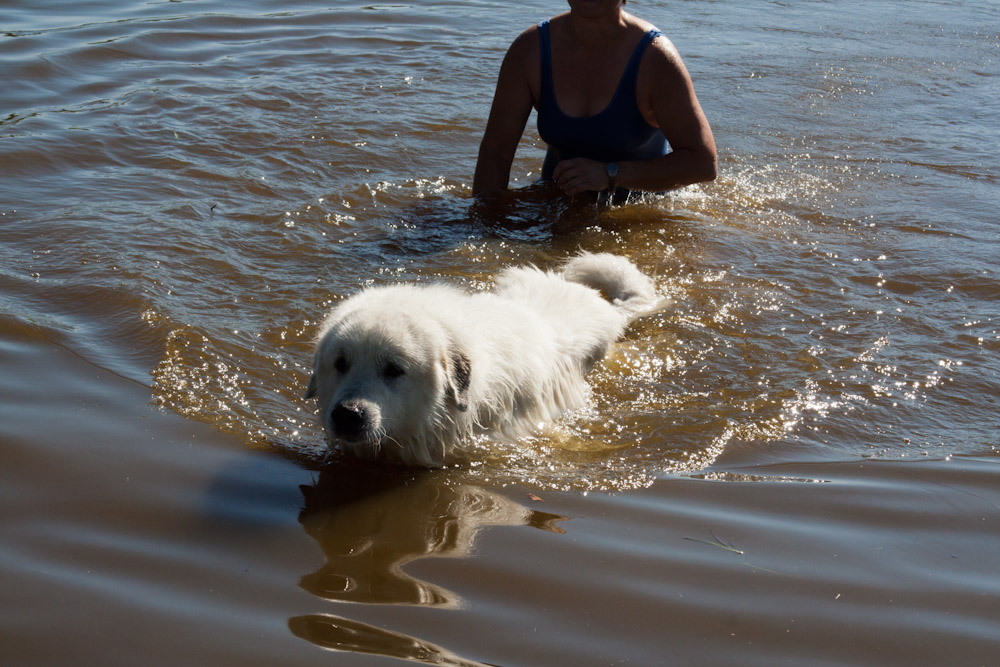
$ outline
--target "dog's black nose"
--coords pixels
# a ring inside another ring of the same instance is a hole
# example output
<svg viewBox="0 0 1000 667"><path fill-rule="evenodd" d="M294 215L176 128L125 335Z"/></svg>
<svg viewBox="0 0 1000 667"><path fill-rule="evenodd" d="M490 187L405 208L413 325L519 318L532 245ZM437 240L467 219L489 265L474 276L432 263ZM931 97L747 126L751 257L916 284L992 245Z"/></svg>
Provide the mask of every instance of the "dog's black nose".
<svg viewBox="0 0 1000 667"><path fill-rule="evenodd" d="M336 405L331 414L331 419L336 436L348 439L358 439L362 432L366 419L366 414L363 406L353 402L344 402Z"/></svg>

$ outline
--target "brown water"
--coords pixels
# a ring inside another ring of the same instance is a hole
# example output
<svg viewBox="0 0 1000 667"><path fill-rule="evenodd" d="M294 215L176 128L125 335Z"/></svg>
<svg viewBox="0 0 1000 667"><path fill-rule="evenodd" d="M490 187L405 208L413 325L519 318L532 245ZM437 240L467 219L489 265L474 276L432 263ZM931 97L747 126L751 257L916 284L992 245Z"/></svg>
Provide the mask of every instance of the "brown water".
<svg viewBox="0 0 1000 667"><path fill-rule="evenodd" d="M476 206L469 184L500 58L515 34L565 5L539 2L267 3L5 2L0 10L0 664L390 665L405 660L442 665L1000 665L1000 225L997 156L1000 151L1000 8L994 2L637 2L628 6L666 31L685 57L720 147L719 181L610 211L570 202L532 183L543 157L532 123L514 165L519 191L501 206ZM316 323L334 301L364 286L395 280L445 280L480 290L508 263L554 264L579 248L626 253L652 275L673 304L637 322L593 375L593 402L536 438L512 445L482 442L473 464L432 472L372 469L326 453L311 405L302 399Z"/></svg>

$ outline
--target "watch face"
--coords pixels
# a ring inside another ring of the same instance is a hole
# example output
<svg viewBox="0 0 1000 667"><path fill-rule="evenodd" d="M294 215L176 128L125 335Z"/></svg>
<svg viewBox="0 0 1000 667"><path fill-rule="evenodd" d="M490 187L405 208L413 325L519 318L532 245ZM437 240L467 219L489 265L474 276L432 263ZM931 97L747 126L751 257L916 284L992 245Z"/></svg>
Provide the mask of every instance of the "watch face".
<svg viewBox="0 0 1000 667"><path fill-rule="evenodd" d="M618 172L618 168L617 164L613 163L608 163L606 166L606 173L612 178L617 176Z"/></svg>

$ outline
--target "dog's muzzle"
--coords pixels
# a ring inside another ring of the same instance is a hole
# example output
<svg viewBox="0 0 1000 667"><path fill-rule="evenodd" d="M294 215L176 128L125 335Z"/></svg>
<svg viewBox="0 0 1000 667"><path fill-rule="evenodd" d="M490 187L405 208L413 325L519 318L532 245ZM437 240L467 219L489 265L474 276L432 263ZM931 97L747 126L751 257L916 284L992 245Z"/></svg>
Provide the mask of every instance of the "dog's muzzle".
<svg viewBox="0 0 1000 667"><path fill-rule="evenodd" d="M360 401L350 400L336 404L331 413L331 425L335 436L348 440L358 440L365 439L371 432L372 415L371 410Z"/></svg>

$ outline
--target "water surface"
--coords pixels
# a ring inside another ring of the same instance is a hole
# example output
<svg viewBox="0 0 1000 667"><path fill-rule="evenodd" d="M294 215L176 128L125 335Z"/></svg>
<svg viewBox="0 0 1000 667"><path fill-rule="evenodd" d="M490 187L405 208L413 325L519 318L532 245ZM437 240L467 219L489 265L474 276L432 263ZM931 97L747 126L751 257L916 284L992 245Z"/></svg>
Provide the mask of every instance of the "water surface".
<svg viewBox="0 0 1000 667"><path fill-rule="evenodd" d="M474 162L502 53L519 31L565 6L536 1L375 4L164 2L7 3L0 11L0 259L0 638L10 664L280 664L397 664L399 659L449 665L990 664L1000 652L997 419L1000 397L998 190L1000 10L990 2L643 2L629 8L664 29L684 56L720 148L719 180L613 210L598 210L534 185L544 152L531 120L513 167L516 191L503 205L477 206L469 194ZM327 454L311 403L302 400L317 323L332 303L366 286L398 280L447 281L478 291L509 263L556 264L578 249L627 253L673 302L638 321L592 375L592 403L538 436L513 445L482 442L471 464L432 473L373 469Z"/></svg>

